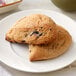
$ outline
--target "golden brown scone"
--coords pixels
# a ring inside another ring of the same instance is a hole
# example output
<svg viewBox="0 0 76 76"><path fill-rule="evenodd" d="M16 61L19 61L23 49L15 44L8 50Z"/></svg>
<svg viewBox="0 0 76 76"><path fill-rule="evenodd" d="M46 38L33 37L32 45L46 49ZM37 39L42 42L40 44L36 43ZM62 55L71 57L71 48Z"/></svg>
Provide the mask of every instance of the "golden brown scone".
<svg viewBox="0 0 76 76"><path fill-rule="evenodd" d="M72 38L68 32L63 28L61 26L57 26L57 37L52 43L45 45L29 45L30 55L30 61L42 60L47 59L54 58L59 56L65 52L67 51L67 50L70 46L72 42Z"/></svg>
<svg viewBox="0 0 76 76"><path fill-rule="evenodd" d="M10 41L11 42L23 43L34 44L47 44L51 42L55 39L56 35L56 25L53 20L49 17L45 15L41 14L34 14L27 16L23 18L16 22L16 23L6 34L6 40Z"/></svg>

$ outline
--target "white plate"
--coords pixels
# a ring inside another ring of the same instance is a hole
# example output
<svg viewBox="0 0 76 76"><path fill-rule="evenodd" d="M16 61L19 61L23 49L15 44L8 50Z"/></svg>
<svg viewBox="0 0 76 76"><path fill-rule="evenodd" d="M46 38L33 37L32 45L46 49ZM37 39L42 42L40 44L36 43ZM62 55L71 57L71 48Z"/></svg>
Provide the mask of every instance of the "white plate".
<svg viewBox="0 0 76 76"><path fill-rule="evenodd" d="M76 25L74 21L68 17L64 15L53 11L47 10L33 9L35 10L28 10L19 12L11 15L7 17L0 21L0 60L9 66L18 70L29 72L37 73L44 72L54 71L62 68L70 64L74 61L76 60L76 30L75 32L76 28ZM7 31L13 24L14 23L19 19L27 15L32 14L34 13L41 13L49 16L52 17L52 18L57 24L61 25L66 29L67 29L72 36L73 40L73 43L70 48L69 51L68 51L64 54L59 57L56 58L51 60L52 59L43 61L31 62L29 60L29 53L27 45L17 44L13 43L9 43L9 42L5 40L5 34Z"/></svg>

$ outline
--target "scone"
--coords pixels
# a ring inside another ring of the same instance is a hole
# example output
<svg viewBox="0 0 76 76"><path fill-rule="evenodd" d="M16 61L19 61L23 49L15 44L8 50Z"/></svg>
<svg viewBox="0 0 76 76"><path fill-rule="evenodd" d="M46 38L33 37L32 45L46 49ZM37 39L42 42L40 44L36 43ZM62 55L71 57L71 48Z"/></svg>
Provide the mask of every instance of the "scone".
<svg viewBox="0 0 76 76"><path fill-rule="evenodd" d="M70 46L72 42L72 38L68 32L63 28L61 26L57 26L57 37L52 43L44 45L29 45L30 55L30 61L43 60L57 57L61 55L62 54L67 51Z"/></svg>
<svg viewBox="0 0 76 76"><path fill-rule="evenodd" d="M34 14L27 16L23 18L16 22L14 26L6 33L6 40L10 41L11 42L23 43L34 44L47 44L51 42L55 39L56 35L56 25L54 21L49 17L45 15L41 14Z"/></svg>

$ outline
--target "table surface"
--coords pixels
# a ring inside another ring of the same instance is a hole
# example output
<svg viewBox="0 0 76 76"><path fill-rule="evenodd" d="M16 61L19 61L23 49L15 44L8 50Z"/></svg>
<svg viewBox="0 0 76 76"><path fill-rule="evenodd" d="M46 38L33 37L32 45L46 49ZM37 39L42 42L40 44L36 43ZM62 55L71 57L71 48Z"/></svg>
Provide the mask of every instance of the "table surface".
<svg viewBox="0 0 76 76"><path fill-rule="evenodd" d="M67 12L63 11L58 8L53 4L52 3L50 0L22 0L24 1L20 4L19 8L12 11L8 12L4 14L1 14L0 16L0 20L9 15L19 11L31 9L44 9L56 11L64 14L68 16L74 20L75 22L76 20L76 12ZM4 64L5 63L0 62L0 76L76 76L76 62L73 63L65 68L62 69L54 72L39 74L34 74L22 72L11 68Z"/></svg>

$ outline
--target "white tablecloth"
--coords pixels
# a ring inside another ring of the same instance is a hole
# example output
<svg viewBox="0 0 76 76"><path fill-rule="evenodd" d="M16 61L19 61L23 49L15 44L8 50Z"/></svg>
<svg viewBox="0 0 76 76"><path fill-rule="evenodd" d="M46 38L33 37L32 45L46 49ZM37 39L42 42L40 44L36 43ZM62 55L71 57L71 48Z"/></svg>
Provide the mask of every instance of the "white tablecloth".
<svg viewBox="0 0 76 76"><path fill-rule="evenodd" d="M76 62L73 63L67 67L58 71L48 73L38 74L34 74L22 72L16 70L11 68L4 64L5 63L0 62L0 76L76 76ZM74 20L76 21L76 12L66 12L61 10L54 5L52 3L50 0L23 0L22 4L19 6L19 8L13 11L3 14L0 15L0 20L9 15L22 10L33 9L47 9L56 11L64 14L70 17Z"/></svg>

